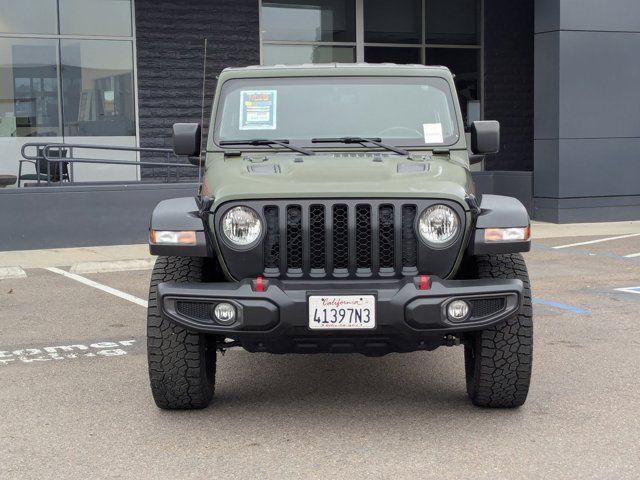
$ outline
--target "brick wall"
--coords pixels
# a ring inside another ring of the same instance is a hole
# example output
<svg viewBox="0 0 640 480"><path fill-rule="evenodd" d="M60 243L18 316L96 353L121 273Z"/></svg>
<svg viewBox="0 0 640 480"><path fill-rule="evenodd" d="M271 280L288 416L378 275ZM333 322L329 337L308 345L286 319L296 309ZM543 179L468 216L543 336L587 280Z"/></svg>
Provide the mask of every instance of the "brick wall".
<svg viewBox="0 0 640 480"><path fill-rule="evenodd" d="M187 1L145 0L135 0L138 79L138 97L141 147L172 147L171 126L177 122L200 122L200 114L204 38L208 38L207 73L205 109L205 132L216 84L216 77L223 68L230 66L245 66L259 63L259 19L258 0L191 0ZM166 169L156 169L145 167L142 173L144 178L161 177L166 174Z"/></svg>
<svg viewBox="0 0 640 480"><path fill-rule="evenodd" d="M487 170L533 170L533 115L534 101L533 90L534 68L534 0L485 0L485 118L500 121L502 137L501 153L488 158L484 165Z"/></svg>

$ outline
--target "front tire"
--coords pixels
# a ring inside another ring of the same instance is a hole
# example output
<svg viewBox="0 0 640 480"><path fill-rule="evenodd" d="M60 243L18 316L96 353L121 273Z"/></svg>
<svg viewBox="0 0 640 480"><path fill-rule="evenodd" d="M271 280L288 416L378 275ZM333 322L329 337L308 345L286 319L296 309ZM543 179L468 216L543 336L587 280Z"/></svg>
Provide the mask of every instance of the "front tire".
<svg viewBox="0 0 640 480"><path fill-rule="evenodd" d="M164 409L201 409L208 406L214 395L216 364L216 346L213 338L189 330L163 318L160 314L157 303L157 284L164 282L200 282L204 280L205 260L201 258L179 257L158 257L152 273L149 295L147 323L147 344L148 364L151 388L154 400L158 407Z"/></svg>
<svg viewBox="0 0 640 480"><path fill-rule="evenodd" d="M529 390L532 368L533 327L530 285L527 269L524 260L520 254L474 256L467 268L466 277L483 278L520 279L524 285L524 294L523 303L517 314L500 324L476 333L466 335L465 348L465 364L467 393L473 404L477 406L499 408L509 408L518 407L524 404Z"/></svg>

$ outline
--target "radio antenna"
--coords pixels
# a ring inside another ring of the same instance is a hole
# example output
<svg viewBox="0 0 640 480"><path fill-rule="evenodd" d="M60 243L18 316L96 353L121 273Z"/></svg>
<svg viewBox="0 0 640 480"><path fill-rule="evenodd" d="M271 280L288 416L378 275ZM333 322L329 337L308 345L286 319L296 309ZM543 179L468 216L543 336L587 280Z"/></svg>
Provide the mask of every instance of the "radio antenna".
<svg viewBox="0 0 640 480"><path fill-rule="evenodd" d="M198 182L197 193L199 197L202 183L202 165L203 161L202 154L202 146L204 138L204 121L205 99L206 72L207 60L207 39L205 36L204 41L203 71L202 85L201 106L201 123L200 121L201 129L200 148L198 168Z"/></svg>

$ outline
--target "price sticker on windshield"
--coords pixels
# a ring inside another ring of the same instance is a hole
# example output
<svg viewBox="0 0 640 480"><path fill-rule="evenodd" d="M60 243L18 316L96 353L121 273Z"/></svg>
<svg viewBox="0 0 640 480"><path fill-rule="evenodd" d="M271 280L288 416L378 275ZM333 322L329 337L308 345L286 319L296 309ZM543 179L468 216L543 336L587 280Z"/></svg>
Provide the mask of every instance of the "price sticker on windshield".
<svg viewBox="0 0 640 480"><path fill-rule="evenodd" d="M277 90L250 90L250 91L240 91L240 119L239 130L272 130L276 129L277 102Z"/></svg>
<svg viewBox="0 0 640 480"><path fill-rule="evenodd" d="M443 136L442 125L441 123L423 123L424 140L426 144L440 144L444 142Z"/></svg>

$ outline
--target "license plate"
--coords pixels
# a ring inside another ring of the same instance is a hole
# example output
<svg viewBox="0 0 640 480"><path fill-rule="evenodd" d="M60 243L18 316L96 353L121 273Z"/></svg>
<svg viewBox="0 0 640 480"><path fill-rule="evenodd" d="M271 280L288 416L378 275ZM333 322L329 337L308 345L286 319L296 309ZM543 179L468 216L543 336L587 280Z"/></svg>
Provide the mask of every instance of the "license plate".
<svg viewBox="0 0 640 480"><path fill-rule="evenodd" d="M339 295L337 296L328 295L324 296L310 296L308 301L309 309L309 328L314 330L347 329L372 329L376 327L375 310L375 296L371 295Z"/></svg>

